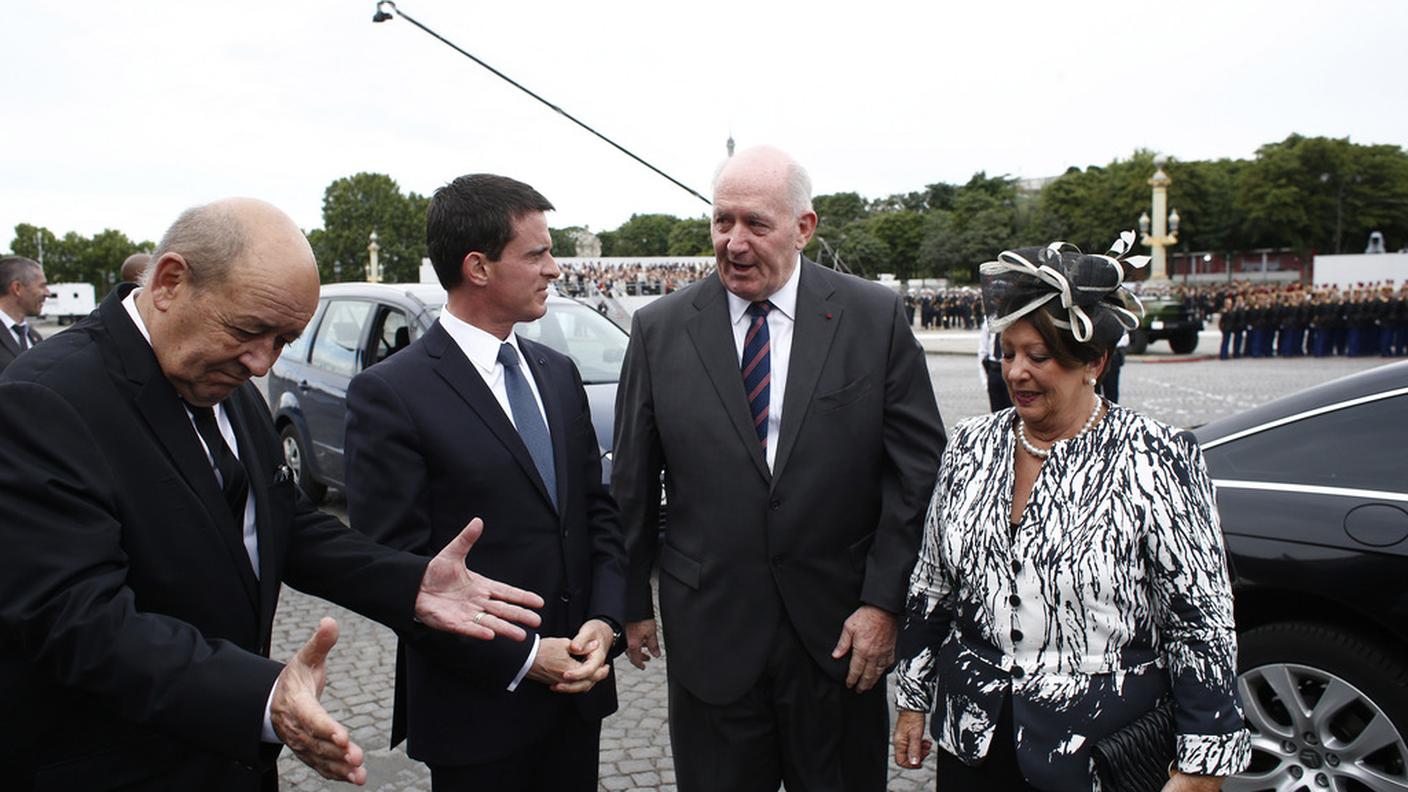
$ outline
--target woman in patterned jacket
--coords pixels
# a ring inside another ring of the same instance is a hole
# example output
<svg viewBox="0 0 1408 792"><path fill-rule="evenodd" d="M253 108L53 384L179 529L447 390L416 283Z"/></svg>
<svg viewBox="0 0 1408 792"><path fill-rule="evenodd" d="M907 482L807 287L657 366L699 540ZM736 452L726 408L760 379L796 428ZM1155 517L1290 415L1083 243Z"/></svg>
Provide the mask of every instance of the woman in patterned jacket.
<svg viewBox="0 0 1408 792"><path fill-rule="evenodd" d="M1015 408L960 423L945 449L910 590L907 622L901 637L894 756L901 767L919 767L931 745L924 735L925 716L932 714L940 790L1003 789L1089 790L1098 786L1091 759L1091 746L1171 698L1174 708L1174 762L1165 790L1213 790L1250 761L1249 743L1236 693L1232 599L1212 486L1194 438L1096 396L1095 386L1121 333L1138 327L1139 302L1122 287L1124 265L1143 266L1147 257L1124 257L1135 236L1127 231L1107 255L1084 255L1066 243L1007 252L981 267L985 303L1002 334L1003 372Z"/></svg>

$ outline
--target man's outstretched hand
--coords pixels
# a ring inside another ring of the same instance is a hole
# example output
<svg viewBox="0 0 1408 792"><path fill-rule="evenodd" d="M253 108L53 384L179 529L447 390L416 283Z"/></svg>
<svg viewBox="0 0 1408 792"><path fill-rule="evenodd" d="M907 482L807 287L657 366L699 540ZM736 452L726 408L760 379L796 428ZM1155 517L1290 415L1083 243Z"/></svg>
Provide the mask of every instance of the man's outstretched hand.
<svg viewBox="0 0 1408 792"><path fill-rule="evenodd" d="M363 750L350 740L347 729L329 715L319 701L326 679L326 659L338 636L338 627L333 619L324 617L313 635L284 668L276 682L270 706L271 721L276 736L304 762L325 778L362 785L366 778Z"/></svg>
<svg viewBox="0 0 1408 792"><path fill-rule="evenodd" d="M427 565L415 604L415 614L418 620L431 628L486 640L501 636L521 641L527 636L519 624L537 628L541 618L528 608L542 608L545 602L537 594L499 582L470 571L466 566L465 558L483 530L483 521L476 517Z"/></svg>

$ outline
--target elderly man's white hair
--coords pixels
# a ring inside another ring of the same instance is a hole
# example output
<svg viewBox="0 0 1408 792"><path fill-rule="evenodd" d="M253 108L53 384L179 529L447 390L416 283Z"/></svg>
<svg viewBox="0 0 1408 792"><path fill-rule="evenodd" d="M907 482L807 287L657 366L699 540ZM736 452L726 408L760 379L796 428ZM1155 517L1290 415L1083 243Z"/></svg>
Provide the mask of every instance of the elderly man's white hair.
<svg viewBox="0 0 1408 792"><path fill-rule="evenodd" d="M790 207L797 216L812 211L812 184L808 173L798 162L785 152L773 146L761 145L741 150L734 156L724 160L717 166L712 182L712 189L716 193L720 178L729 167L776 167L785 169L785 180Z"/></svg>

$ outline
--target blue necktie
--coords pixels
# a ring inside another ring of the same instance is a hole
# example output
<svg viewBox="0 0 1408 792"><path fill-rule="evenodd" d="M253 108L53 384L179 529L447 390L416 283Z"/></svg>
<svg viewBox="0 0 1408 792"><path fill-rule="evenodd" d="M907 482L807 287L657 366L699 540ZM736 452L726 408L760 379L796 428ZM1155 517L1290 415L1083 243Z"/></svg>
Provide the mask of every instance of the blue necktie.
<svg viewBox="0 0 1408 792"><path fill-rule="evenodd" d="M752 318L745 337L742 361L742 373L751 415L759 441L765 450L767 446L771 372L770 359L770 339L766 317L773 307L769 301L752 303L746 311Z"/></svg>
<svg viewBox="0 0 1408 792"><path fill-rule="evenodd" d="M508 343L502 343L497 358L504 370L505 384L514 423L540 474L553 505L557 507L555 471L551 438L535 399L520 367L520 360L516 349Z"/></svg>

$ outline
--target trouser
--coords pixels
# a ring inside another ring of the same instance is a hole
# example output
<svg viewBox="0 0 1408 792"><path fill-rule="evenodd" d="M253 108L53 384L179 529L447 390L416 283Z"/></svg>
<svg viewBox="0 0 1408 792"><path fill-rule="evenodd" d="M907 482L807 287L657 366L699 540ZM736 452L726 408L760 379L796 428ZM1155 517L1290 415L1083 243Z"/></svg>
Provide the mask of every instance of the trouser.
<svg viewBox="0 0 1408 792"><path fill-rule="evenodd" d="M601 720L585 721L573 711L567 710L556 725L543 737L501 759L481 764L461 766L430 765L432 792L481 792L488 789L499 792L595 792L598 788L598 769Z"/></svg>
<svg viewBox="0 0 1408 792"><path fill-rule="evenodd" d="M1234 359L1242 357L1244 345L1245 331L1240 329L1233 332L1232 345L1232 356Z"/></svg>
<svg viewBox="0 0 1408 792"><path fill-rule="evenodd" d="M1219 359L1224 360L1229 359L1229 345L1234 335L1232 331L1223 331L1221 335L1221 339L1219 351Z"/></svg>
<svg viewBox="0 0 1408 792"><path fill-rule="evenodd" d="M672 676L668 677L670 730L677 786L680 792L775 792L781 783L790 792L884 792L887 782L889 722L885 680L864 693L856 693L826 674L811 657L786 618L782 618L772 640L772 648L763 675L739 700L721 705L709 704L695 697Z"/></svg>

